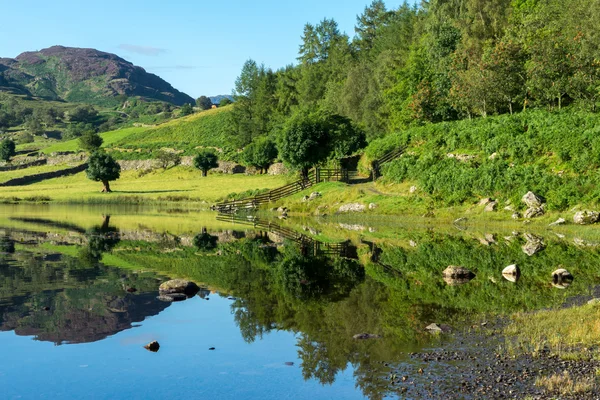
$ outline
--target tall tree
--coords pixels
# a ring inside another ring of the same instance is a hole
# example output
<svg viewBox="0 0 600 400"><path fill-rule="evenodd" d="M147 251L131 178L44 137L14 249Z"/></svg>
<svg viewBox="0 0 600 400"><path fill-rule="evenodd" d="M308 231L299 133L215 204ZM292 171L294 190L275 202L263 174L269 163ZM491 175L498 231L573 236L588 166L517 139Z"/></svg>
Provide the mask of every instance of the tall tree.
<svg viewBox="0 0 600 400"><path fill-rule="evenodd" d="M86 175L90 180L102 182L103 186L102 192L107 193L113 192L110 187L110 182L119 179L121 170L120 166L114 159L114 158L102 151L99 151L92 153L88 160L88 166L86 170Z"/></svg>

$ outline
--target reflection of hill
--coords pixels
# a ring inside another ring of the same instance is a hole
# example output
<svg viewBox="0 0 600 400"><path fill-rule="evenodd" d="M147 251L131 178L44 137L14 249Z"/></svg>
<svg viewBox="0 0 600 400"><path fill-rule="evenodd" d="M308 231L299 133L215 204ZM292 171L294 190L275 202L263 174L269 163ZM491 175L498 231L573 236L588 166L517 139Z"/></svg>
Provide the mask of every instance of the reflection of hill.
<svg viewBox="0 0 600 400"><path fill-rule="evenodd" d="M0 331L14 331L19 335L34 336L39 340L57 343L80 343L97 341L131 327L149 316L156 315L166 308L168 304L155 299L159 281L153 273L141 275L128 271L97 265L90 267L83 267L74 259L66 256L56 257L44 257L25 252L18 252L10 261L0 261ZM125 287L136 287L137 293L128 293Z"/></svg>

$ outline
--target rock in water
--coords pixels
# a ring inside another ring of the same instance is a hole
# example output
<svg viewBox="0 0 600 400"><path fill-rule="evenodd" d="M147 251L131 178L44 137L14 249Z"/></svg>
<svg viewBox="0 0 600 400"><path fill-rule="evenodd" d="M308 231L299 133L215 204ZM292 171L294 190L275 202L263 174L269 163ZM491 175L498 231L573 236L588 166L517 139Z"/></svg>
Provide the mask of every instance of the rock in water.
<svg viewBox="0 0 600 400"><path fill-rule="evenodd" d="M144 348L152 352L158 352L158 351L160 347L159 343L156 341L154 341L144 346Z"/></svg>
<svg viewBox="0 0 600 400"><path fill-rule="evenodd" d="M573 219L576 224L584 225L593 224L599 221L600 217L600 213L593 211L580 211L575 214Z"/></svg>
<svg viewBox="0 0 600 400"><path fill-rule="evenodd" d="M443 324L439 325L435 323L433 323L428 326L425 329L431 333L435 334L444 333L450 333L452 328L448 325Z"/></svg>
<svg viewBox="0 0 600 400"><path fill-rule="evenodd" d="M162 283L159 288L159 293L164 294L183 293L189 297L193 296L199 292L200 288L193 282L182 279L175 279Z"/></svg>
<svg viewBox="0 0 600 400"><path fill-rule="evenodd" d="M448 266L442 273L444 280L447 284L452 286L459 285L467 283L475 277L475 274L469 270L463 267L459 266Z"/></svg>
<svg viewBox="0 0 600 400"><path fill-rule="evenodd" d="M542 240L542 238L532 234L524 234L527 241L522 247L523 252L529 256L532 256L546 248Z"/></svg>
<svg viewBox="0 0 600 400"><path fill-rule="evenodd" d="M186 294L180 293L165 293L158 296L157 299L161 301L168 302L174 302L183 301L187 299L188 298Z"/></svg>
<svg viewBox="0 0 600 400"><path fill-rule="evenodd" d="M356 340L357 340L378 339L382 337L381 335L362 333L361 334L357 334L352 337Z"/></svg>
<svg viewBox="0 0 600 400"><path fill-rule="evenodd" d="M522 199L522 202L526 204L529 208L540 208L544 203L544 199L536 194L530 191L524 195Z"/></svg>
<svg viewBox="0 0 600 400"><path fill-rule="evenodd" d="M507 280L511 282L515 282L519 279L520 275L520 270L517 265L513 264L506 267L502 272L503 277Z"/></svg>

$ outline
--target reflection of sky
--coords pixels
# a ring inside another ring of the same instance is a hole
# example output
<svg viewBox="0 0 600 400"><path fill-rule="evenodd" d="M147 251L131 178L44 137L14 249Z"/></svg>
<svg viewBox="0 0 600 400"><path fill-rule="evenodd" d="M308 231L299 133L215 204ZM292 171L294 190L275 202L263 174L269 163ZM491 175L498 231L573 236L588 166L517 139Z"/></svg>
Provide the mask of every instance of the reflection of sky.
<svg viewBox="0 0 600 400"><path fill-rule="evenodd" d="M274 332L251 344L244 342L230 312L231 301L212 295L208 301L195 297L182 303L176 303L157 316L149 318L138 327L117 334L102 341L87 344L55 346L51 343L34 341L29 337L18 337L12 332L0 332L0 351L2 355L0 366L0 384L3 399L152 399L156 398L259 399L300 399L362 398L360 391L355 389L351 368L339 375L333 386L321 386L317 381L303 381L297 352L295 335L287 332ZM142 346L152 340L158 340L161 346L159 353L147 352ZM294 361L294 366L285 366L288 361Z"/></svg>

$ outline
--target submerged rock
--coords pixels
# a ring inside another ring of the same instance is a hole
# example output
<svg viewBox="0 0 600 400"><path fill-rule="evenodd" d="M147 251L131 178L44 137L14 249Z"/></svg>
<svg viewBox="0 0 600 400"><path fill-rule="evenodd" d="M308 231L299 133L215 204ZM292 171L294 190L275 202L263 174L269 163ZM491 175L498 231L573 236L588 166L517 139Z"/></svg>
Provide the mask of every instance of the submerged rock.
<svg viewBox="0 0 600 400"><path fill-rule="evenodd" d="M467 283L472 280L475 276L475 274L466 268L459 266L448 266L442 273L444 281L449 285L453 286Z"/></svg>
<svg viewBox="0 0 600 400"><path fill-rule="evenodd" d="M545 244L543 243L542 238L532 234L524 234L527 241L522 247L523 252L529 256L532 256L537 253L545 249Z"/></svg>
<svg viewBox="0 0 600 400"><path fill-rule="evenodd" d="M593 224L598 222L600 218L600 214L598 212L592 211L580 211L575 214L573 219L576 224L583 225Z"/></svg>
<svg viewBox="0 0 600 400"><path fill-rule="evenodd" d="M432 323L425 328L428 332L435 334L444 333L450 333L452 329L449 325Z"/></svg>
<svg viewBox="0 0 600 400"><path fill-rule="evenodd" d="M175 302L187 300L188 296L182 293L166 293L158 296L157 299L161 301L168 302Z"/></svg>
<svg viewBox="0 0 600 400"><path fill-rule="evenodd" d="M160 347L159 343L156 341L154 341L144 346L144 348L152 352L158 352L158 351Z"/></svg>
<svg viewBox="0 0 600 400"><path fill-rule="evenodd" d="M165 294L182 293L190 297L194 296L201 289L195 283L187 280L181 279L175 279L162 283L159 287L159 291L161 295Z"/></svg>
<svg viewBox="0 0 600 400"><path fill-rule="evenodd" d="M357 334L353 336L353 339L358 340L377 339L382 338L382 336L381 335L365 333L360 333L362 334Z"/></svg>
<svg viewBox="0 0 600 400"><path fill-rule="evenodd" d="M552 282L553 286L560 289L564 289L568 287L572 282L574 278L570 272L563 268L559 268L552 273Z"/></svg>

